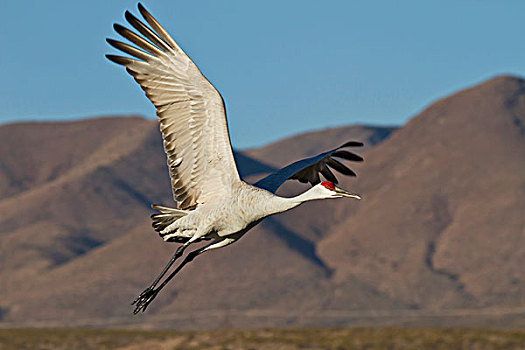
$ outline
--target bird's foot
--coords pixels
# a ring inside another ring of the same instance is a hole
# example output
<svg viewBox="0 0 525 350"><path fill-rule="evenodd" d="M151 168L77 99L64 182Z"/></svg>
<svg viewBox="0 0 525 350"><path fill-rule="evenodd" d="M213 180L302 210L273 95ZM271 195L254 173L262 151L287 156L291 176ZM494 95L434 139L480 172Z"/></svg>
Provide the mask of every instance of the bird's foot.
<svg viewBox="0 0 525 350"><path fill-rule="evenodd" d="M150 287L145 290L133 301L131 305L136 305L135 310L132 312L135 314L139 313L140 311L144 312L151 301L155 298L158 293L158 290L156 290Z"/></svg>

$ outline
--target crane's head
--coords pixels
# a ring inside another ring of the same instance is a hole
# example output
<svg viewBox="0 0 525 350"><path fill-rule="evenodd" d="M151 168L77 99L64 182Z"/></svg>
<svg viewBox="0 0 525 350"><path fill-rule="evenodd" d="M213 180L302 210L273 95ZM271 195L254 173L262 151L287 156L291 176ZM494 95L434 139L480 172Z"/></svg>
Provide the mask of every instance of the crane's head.
<svg viewBox="0 0 525 350"><path fill-rule="evenodd" d="M337 187L331 182L327 181L324 181L314 186L316 190L321 198L333 198L348 197L357 199L361 199L360 195L350 193L342 189Z"/></svg>

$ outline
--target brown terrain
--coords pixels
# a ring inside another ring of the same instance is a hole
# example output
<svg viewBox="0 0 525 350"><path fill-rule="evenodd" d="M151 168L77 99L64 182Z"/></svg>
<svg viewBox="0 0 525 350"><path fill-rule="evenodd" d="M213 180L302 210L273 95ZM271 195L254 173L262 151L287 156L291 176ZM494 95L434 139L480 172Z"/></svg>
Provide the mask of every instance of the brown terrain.
<svg viewBox="0 0 525 350"><path fill-rule="evenodd" d="M233 246L204 254L187 267L157 298L143 315L132 316L129 302L153 280L177 246L163 242L151 228L149 219L150 203L173 204L157 123L137 117L102 118L63 123L22 123L0 126L0 326L102 326L169 327L192 329L223 327L258 327L358 325L525 326L525 139L525 81L514 77L499 77L436 102L399 129L361 126L336 128L299 135L264 147L235 153L241 174L249 181L301 157L335 147L350 139L365 141L365 163L354 166L359 178L342 179L340 186L362 194L363 201L341 199L308 203L287 213L268 218ZM287 196L305 187L291 183L279 192Z"/></svg>

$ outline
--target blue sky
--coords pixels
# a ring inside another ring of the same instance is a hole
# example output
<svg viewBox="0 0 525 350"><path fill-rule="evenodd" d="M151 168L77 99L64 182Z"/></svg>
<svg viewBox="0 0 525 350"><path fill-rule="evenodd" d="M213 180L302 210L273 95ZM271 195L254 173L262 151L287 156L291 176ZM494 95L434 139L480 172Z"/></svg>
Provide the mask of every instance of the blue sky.
<svg viewBox="0 0 525 350"><path fill-rule="evenodd" d="M434 100L499 74L525 75L525 1L210 1L151 0L142 2L174 37L223 95L226 101L233 146L241 148L257 146L298 132L354 123L400 125ZM123 14L127 8L136 13L136 1L119 0L105 1L18 1L2 1L0 30L0 123L30 120L65 120L104 115L139 114L153 119L154 110L139 88L123 69L105 59L104 54L114 52L105 42L106 37L118 37L112 30L113 22L124 23Z"/></svg>

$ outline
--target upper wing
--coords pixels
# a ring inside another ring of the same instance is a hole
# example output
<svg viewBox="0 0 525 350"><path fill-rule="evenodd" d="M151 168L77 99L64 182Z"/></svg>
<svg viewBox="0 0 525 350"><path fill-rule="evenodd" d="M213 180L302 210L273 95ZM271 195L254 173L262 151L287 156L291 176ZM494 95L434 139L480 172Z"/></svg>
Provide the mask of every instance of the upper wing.
<svg viewBox="0 0 525 350"><path fill-rule="evenodd" d="M151 102L155 105L163 138L164 149L167 155L174 199L179 203L179 208L183 209L204 203L213 197L224 194L230 190L232 182L240 180L233 156L229 138L224 103L219 93L202 74L197 67L148 11L139 3L137 7L150 28L126 10L125 17L141 36L118 24L114 24L114 29L121 35L140 48L107 38L109 44L135 58L112 55L105 55L108 59L124 66L140 85Z"/></svg>
<svg viewBox="0 0 525 350"><path fill-rule="evenodd" d="M328 166L345 175L352 176L357 176L353 171L334 158L334 157L352 161L363 161L362 157L343 149L347 147L362 147L363 143L354 141L350 141L339 147L310 158L303 159L293 163L273 173L253 184L255 186L269 191L275 193L280 186L288 179L295 179L304 183L308 182L313 185L321 182L319 174L322 174L327 180L337 184L337 179Z"/></svg>

